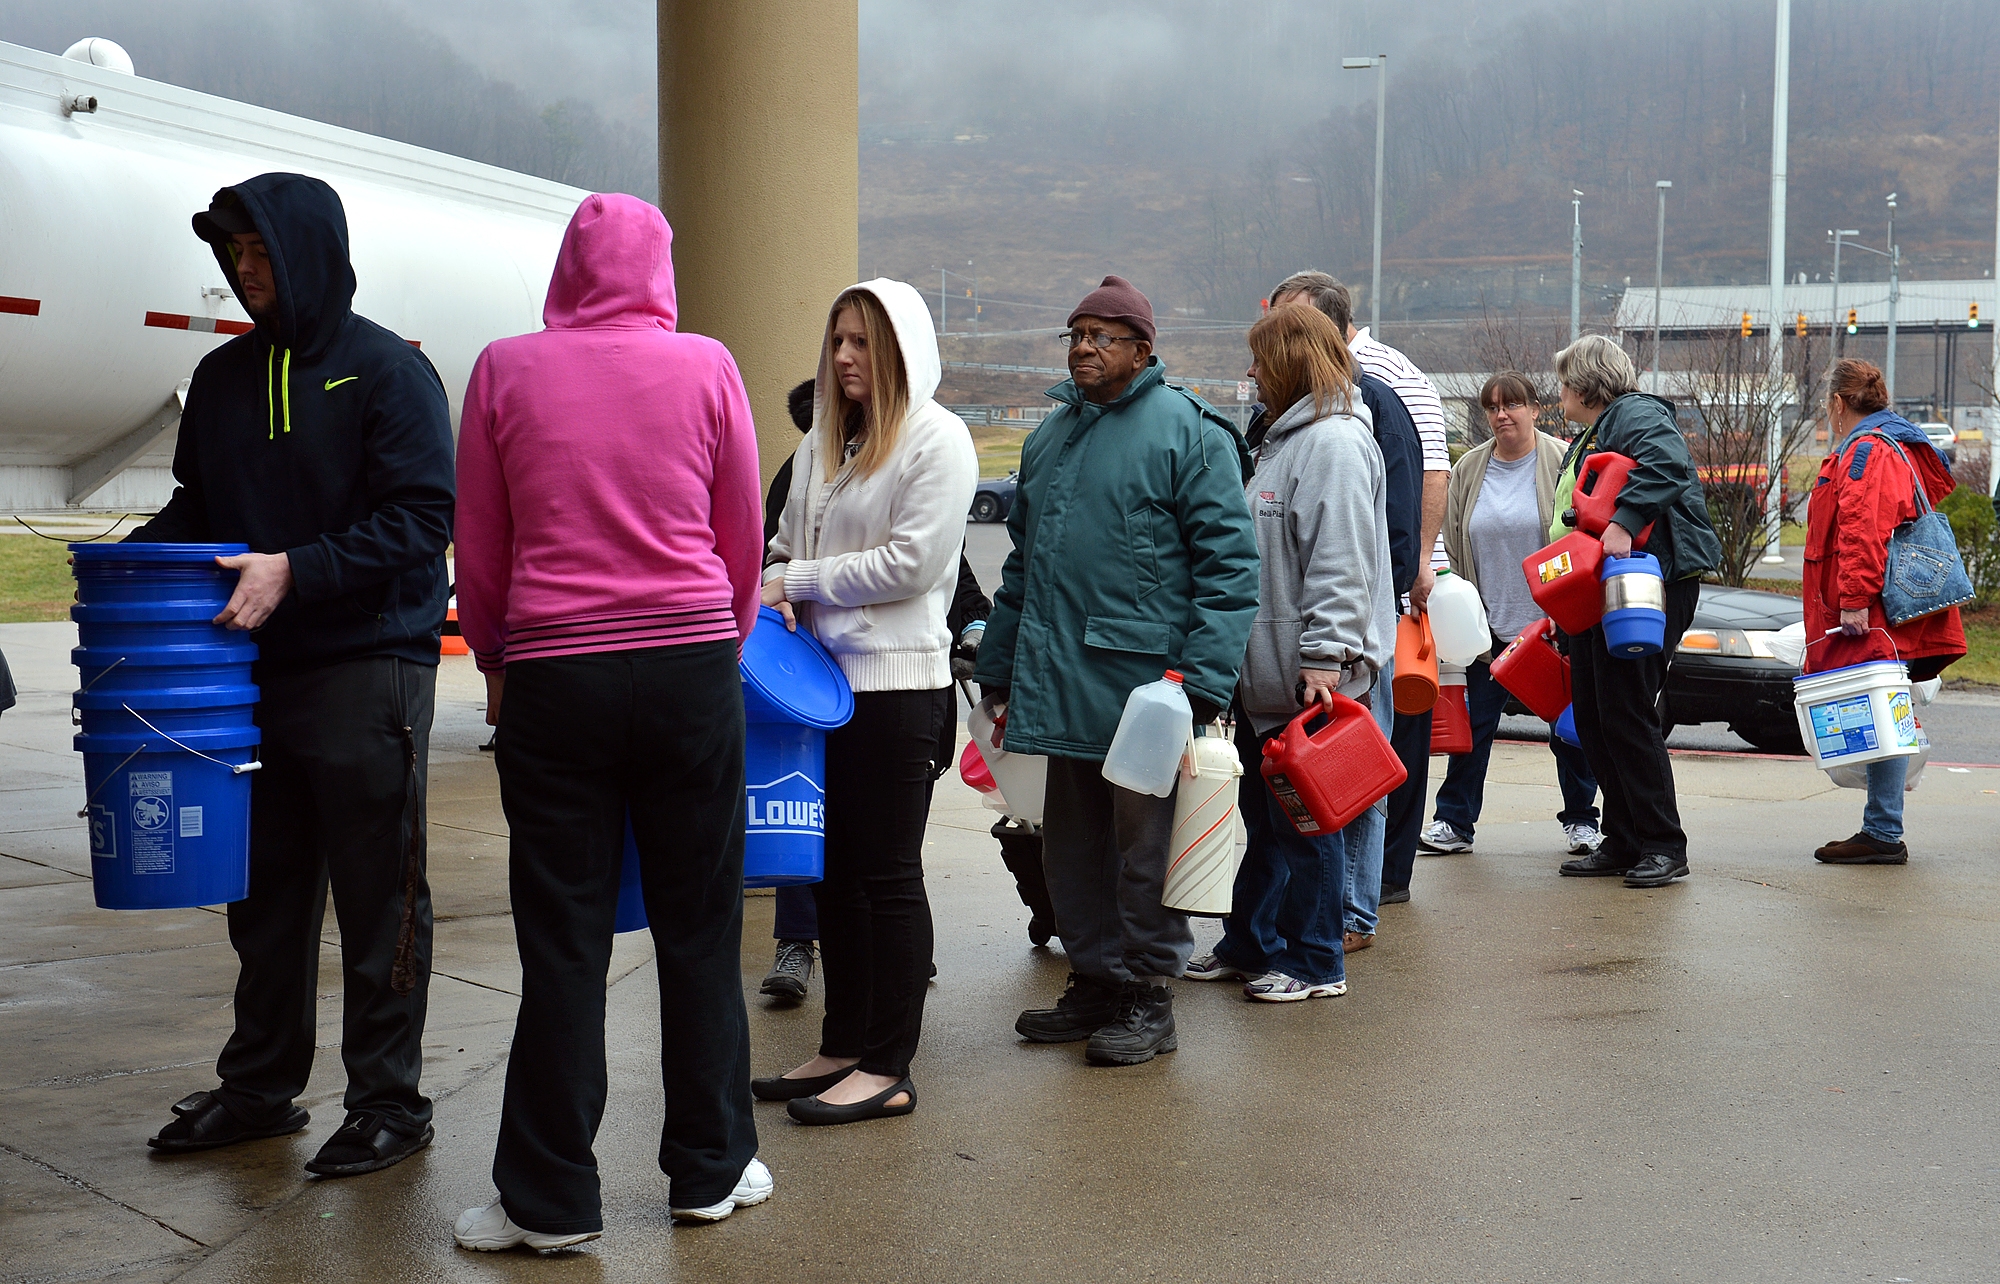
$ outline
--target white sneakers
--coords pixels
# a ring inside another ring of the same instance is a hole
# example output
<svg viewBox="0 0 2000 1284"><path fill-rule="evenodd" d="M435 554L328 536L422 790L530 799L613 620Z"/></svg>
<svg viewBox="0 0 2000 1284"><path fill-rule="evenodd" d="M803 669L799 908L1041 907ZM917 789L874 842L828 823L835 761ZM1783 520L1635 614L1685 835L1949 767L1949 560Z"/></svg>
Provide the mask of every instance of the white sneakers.
<svg viewBox="0 0 2000 1284"><path fill-rule="evenodd" d="M599 1230L572 1234L549 1234L526 1230L513 1222L498 1198L488 1206L465 1210L455 1222L454 1237L460 1247L475 1251L498 1251L524 1246L543 1253L566 1249L601 1237ZM732 1192L715 1204L700 1208L670 1208L674 1220L711 1223L726 1219L735 1209L762 1203L772 1195L775 1183L766 1165L752 1157Z"/></svg>
<svg viewBox="0 0 2000 1284"><path fill-rule="evenodd" d="M1274 970L1246 984L1244 990L1245 998L1268 1002L1290 1002L1322 997L1340 997L1348 991L1345 980L1321 984L1309 984Z"/></svg>
<svg viewBox="0 0 2000 1284"><path fill-rule="evenodd" d="M1190 960L1183 974L1184 979L1195 981L1237 980L1253 982L1262 974L1236 967L1223 961L1217 953L1211 952Z"/></svg>
<svg viewBox="0 0 2000 1284"><path fill-rule="evenodd" d="M1563 828L1568 844L1568 855L1581 856L1597 853L1603 842L1603 836L1597 826L1588 822L1565 824Z"/></svg>
<svg viewBox="0 0 2000 1284"><path fill-rule="evenodd" d="M1427 854L1454 854L1470 851L1473 846L1472 840L1461 836L1450 823L1442 820L1435 820L1419 833L1418 850Z"/></svg>
<svg viewBox="0 0 2000 1284"><path fill-rule="evenodd" d="M563 1235L529 1231L513 1223L497 1197L489 1206L465 1210L457 1219L454 1230L455 1240L460 1247L475 1251L499 1251L525 1245L539 1252L548 1252L568 1248L600 1237L601 1232L594 1231Z"/></svg>
<svg viewBox="0 0 2000 1284"><path fill-rule="evenodd" d="M670 1208L671 1215L675 1220L711 1223L726 1219L736 1208L753 1206L767 1200L774 1191L774 1181L767 1167L758 1159L752 1157L731 1193L713 1205L700 1208Z"/></svg>

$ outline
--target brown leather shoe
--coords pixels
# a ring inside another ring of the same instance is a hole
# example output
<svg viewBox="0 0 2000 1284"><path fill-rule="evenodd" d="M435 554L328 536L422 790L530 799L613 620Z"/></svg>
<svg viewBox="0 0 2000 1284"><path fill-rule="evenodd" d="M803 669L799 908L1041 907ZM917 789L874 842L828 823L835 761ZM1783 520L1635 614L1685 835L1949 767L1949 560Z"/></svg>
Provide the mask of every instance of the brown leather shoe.
<svg viewBox="0 0 2000 1284"><path fill-rule="evenodd" d="M1345 954L1352 954L1358 951L1370 948L1375 940L1375 933L1364 934L1351 931L1343 931L1343 950Z"/></svg>
<svg viewBox="0 0 2000 1284"><path fill-rule="evenodd" d="M1814 854L1816 860L1822 863L1852 865L1869 864L1905 865L1908 859L1908 851L1905 842L1884 843L1871 837L1864 832L1859 832L1847 840L1830 843L1816 850Z"/></svg>

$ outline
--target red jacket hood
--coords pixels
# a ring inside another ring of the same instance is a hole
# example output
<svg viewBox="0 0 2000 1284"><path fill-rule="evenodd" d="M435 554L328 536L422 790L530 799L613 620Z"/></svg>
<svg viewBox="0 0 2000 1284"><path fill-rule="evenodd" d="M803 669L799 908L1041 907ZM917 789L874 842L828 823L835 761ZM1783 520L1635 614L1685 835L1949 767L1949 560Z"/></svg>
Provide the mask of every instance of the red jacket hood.
<svg viewBox="0 0 2000 1284"><path fill-rule="evenodd" d="M602 327L675 329L677 309L671 253L672 230L658 208L633 196L614 194L592 194L582 202L570 221L553 271L542 315L548 329Z"/></svg>

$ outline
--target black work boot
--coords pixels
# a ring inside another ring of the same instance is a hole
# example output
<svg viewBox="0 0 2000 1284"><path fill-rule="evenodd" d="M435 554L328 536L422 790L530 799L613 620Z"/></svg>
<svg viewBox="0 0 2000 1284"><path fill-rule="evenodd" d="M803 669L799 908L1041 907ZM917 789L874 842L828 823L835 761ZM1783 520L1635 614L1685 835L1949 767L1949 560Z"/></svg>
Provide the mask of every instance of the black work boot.
<svg viewBox="0 0 2000 1284"><path fill-rule="evenodd" d="M1044 873L1042 834L1035 826L1004 817L993 825L990 832L1000 843L1003 862L1016 881L1018 896L1032 913L1028 931L1033 946L1046 945L1056 930L1055 916Z"/></svg>
<svg viewBox="0 0 2000 1284"><path fill-rule="evenodd" d="M1119 992L1117 1018L1091 1035L1086 1050L1087 1061L1099 1065L1136 1065L1152 1059L1156 1054L1177 1050L1177 1037L1172 1009L1172 993L1167 987L1153 985L1144 980L1127 981Z"/></svg>
<svg viewBox="0 0 2000 1284"><path fill-rule="evenodd" d="M1016 1031L1026 1040L1044 1043L1071 1042L1088 1038L1098 1029L1114 1021L1120 1013L1120 990L1114 983L1096 980L1071 972L1064 994L1053 1008L1025 1010L1017 1020Z"/></svg>

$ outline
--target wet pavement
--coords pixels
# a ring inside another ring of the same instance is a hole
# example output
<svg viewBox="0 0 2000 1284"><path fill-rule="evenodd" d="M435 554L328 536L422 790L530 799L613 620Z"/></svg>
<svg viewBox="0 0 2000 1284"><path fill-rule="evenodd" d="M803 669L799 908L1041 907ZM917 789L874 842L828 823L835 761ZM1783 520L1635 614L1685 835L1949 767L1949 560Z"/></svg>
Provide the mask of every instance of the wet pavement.
<svg viewBox="0 0 2000 1284"><path fill-rule="evenodd" d="M446 662L432 765L431 866L439 917L425 1083L438 1100L436 1144L394 1170L348 1181L308 1181L299 1167L339 1123L337 936L328 931L311 1127L301 1135L178 1159L154 1159L143 1144L180 1096L211 1086L236 972L220 915L206 910L115 914L91 906L78 757L68 749L68 625L3 625L0 640L24 691L0 728L0 1281L501 1280L1992 1280L2000 1254L2000 1094L1994 1087L2000 988L2000 770L1931 771L1909 803L1914 859L1907 868L1821 869L1809 849L1857 827L1861 800L1800 761L1687 754L1675 759L1695 876L1658 892L1560 878L1554 771L1539 745L1498 747L1474 854L1419 861L1412 904L1385 908L1378 944L1350 959L1347 997L1278 1007L1245 1003L1234 986L1175 983L1181 1051L1132 1070L1086 1068L1078 1046L1023 1046L1011 1032L1016 1011L1054 998L1066 972L1059 950L1034 950L983 810L953 778L940 786L927 847L940 967L914 1072L921 1104L911 1118L814 1131L760 1105L761 1152L778 1182L774 1198L709 1229L671 1228L654 1156L661 1113L656 983L646 938L621 937L610 979L612 1093L599 1141L607 1234L581 1251L552 1258L458 1252L448 1230L459 1209L484 1202L518 979L506 893L504 832L470 664ZM754 996L770 957L770 899L750 899L743 964L757 1073L776 1073L814 1050L820 994L787 1011Z"/></svg>

